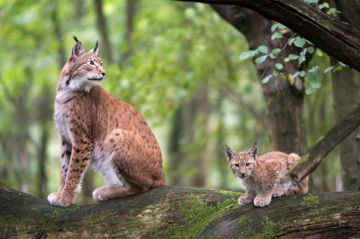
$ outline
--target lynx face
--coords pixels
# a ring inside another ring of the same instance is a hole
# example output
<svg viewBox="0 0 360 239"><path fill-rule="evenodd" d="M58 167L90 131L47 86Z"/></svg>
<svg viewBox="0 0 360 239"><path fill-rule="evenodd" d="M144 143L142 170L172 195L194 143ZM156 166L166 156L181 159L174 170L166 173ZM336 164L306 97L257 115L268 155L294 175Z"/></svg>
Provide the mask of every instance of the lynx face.
<svg viewBox="0 0 360 239"><path fill-rule="evenodd" d="M239 152L237 153L232 150L228 147L226 147L226 154L229 161L229 164L232 171L234 175L240 178L244 179L250 177L248 176L252 176L255 168L256 153L257 151L256 145L255 145L247 152Z"/></svg>
<svg viewBox="0 0 360 239"><path fill-rule="evenodd" d="M94 84L98 84L102 80L106 73L102 66L102 60L97 56L98 50L98 42L93 49L86 53L81 43L77 41L77 43L73 49L72 54L69 58L62 71L62 75L67 76L65 83L67 88L75 91L84 91L88 92Z"/></svg>

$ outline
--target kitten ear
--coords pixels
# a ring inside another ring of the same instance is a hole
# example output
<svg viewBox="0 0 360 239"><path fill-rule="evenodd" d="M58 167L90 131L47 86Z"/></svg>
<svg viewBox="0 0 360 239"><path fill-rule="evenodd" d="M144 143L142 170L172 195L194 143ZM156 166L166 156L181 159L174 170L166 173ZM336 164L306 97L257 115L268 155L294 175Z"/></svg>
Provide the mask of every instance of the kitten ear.
<svg viewBox="0 0 360 239"><path fill-rule="evenodd" d="M76 36L74 36L74 41L75 39L76 43L72 50L72 53L70 57L70 60L74 60L78 57L82 55L85 51L84 47L83 47L81 42L78 40Z"/></svg>
<svg viewBox="0 0 360 239"><path fill-rule="evenodd" d="M257 143L255 142L251 149L248 151L248 154L255 159L256 159L257 153Z"/></svg>
<svg viewBox="0 0 360 239"><path fill-rule="evenodd" d="M94 54L98 55L99 46L99 42L97 41L96 40L95 47L88 52L96 53Z"/></svg>
<svg viewBox="0 0 360 239"><path fill-rule="evenodd" d="M230 160L234 157L235 153L229 146L225 145L225 152L228 159L229 160Z"/></svg>

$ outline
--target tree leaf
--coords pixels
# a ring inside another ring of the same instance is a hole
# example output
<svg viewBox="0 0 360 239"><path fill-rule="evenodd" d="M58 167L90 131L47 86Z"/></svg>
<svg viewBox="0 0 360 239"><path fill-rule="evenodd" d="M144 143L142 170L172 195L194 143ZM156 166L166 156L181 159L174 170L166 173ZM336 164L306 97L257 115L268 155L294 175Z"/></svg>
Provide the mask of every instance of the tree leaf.
<svg viewBox="0 0 360 239"><path fill-rule="evenodd" d="M295 42L294 40L294 45L299 48L302 48L305 44L305 39L301 37L296 37Z"/></svg>
<svg viewBox="0 0 360 239"><path fill-rule="evenodd" d="M261 45L256 49L261 53L267 54L268 52L268 47L265 45Z"/></svg>
<svg viewBox="0 0 360 239"><path fill-rule="evenodd" d="M280 48L277 48L273 49L270 55L270 57L274 59L278 57L278 56L281 51L281 49Z"/></svg>
<svg viewBox="0 0 360 239"><path fill-rule="evenodd" d="M311 4L318 4L318 1L320 0L305 0L306 3Z"/></svg>
<svg viewBox="0 0 360 239"><path fill-rule="evenodd" d="M267 59L268 55L264 55L262 56L261 56L255 59L255 63L257 64L261 64L262 63Z"/></svg>
<svg viewBox="0 0 360 239"><path fill-rule="evenodd" d="M333 68L336 66L330 66L326 68L323 73L326 74L333 70Z"/></svg>
<svg viewBox="0 0 360 239"><path fill-rule="evenodd" d="M299 56L295 54L289 54L288 58L291 60L295 60L299 58Z"/></svg>
<svg viewBox="0 0 360 239"><path fill-rule="evenodd" d="M294 37L292 38L290 38L287 43L290 47L294 42L296 38Z"/></svg>
<svg viewBox="0 0 360 239"><path fill-rule="evenodd" d="M266 76L265 78L263 78L261 82L263 83L261 84L265 84L268 83L273 76L274 75L270 75Z"/></svg>
<svg viewBox="0 0 360 239"><path fill-rule="evenodd" d="M279 63L276 63L275 66L276 69L281 70L283 69L283 64Z"/></svg>
<svg viewBox="0 0 360 239"><path fill-rule="evenodd" d="M282 38L282 34L279 32L274 32L271 37L271 40L279 39Z"/></svg>
<svg viewBox="0 0 360 239"><path fill-rule="evenodd" d="M286 27L286 26L280 23L274 23L271 27L271 31L273 32L278 29L285 29Z"/></svg>
<svg viewBox="0 0 360 239"><path fill-rule="evenodd" d="M254 56L255 56L256 52L252 51L244 51L246 52L242 52L239 57L240 60L245 60Z"/></svg>

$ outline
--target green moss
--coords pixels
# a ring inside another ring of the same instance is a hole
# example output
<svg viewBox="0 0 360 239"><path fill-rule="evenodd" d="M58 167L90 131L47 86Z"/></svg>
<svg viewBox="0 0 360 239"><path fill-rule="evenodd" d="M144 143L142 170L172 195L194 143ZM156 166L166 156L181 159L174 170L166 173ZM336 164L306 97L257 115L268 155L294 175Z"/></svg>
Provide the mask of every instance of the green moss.
<svg viewBox="0 0 360 239"><path fill-rule="evenodd" d="M286 226L286 224L282 221L276 223L274 222L266 216L264 216L261 222L262 227L263 227L261 231L259 232L254 232L250 227L249 230L244 231L240 234L240 238L244 238L263 239L271 239L278 238L282 235L283 235L285 231L284 230Z"/></svg>
<svg viewBox="0 0 360 239"><path fill-rule="evenodd" d="M233 192L231 191L221 190L217 190L217 192L231 199L237 200L238 197L242 195L242 193Z"/></svg>
<svg viewBox="0 0 360 239"><path fill-rule="evenodd" d="M215 205L211 205L207 204L205 200L195 195L191 195L190 198L178 203L177 208L179 218L178 218L176 223L173 224L171 228L167 228L164 230L160 229L151 233L150 238L165 238L180 239L185 238L189 239L197 237L203 229L210 225L214 220L223 215L228 211L233 208L238 206L236 199L228 199Z"/></svg>
<svg viewBox="0 0 360 239"><path fill-rule="evenodd" d="M318 196L315 196L311 194L307 194L309 195L304 196L301 203L300 204L301 206L313 208L313 207L317 207L319 203L319 199Z"/></svg>
<svg viewBox="0 0 360 239"><path fill-rule="evenodd" d="M250 221L249 217L244 215L244 216L239 217L239 219L237 221L238 224L246 224L250 222Z"/></svg>

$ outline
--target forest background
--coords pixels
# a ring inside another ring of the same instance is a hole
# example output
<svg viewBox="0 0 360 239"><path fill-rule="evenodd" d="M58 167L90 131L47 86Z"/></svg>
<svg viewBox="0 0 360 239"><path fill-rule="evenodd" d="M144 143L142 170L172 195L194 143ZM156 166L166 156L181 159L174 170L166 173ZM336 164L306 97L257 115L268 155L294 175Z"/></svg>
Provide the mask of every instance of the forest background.
<svg viewBox="0 0 360 239"><path fill-rule="evenodd" d="M251 58L251 50L258 50L256 54L273 52L268 45L255 44L246 33L242 34L221 18L221 10L197 3L185 3L158 0L154 1L137 0L117 1L102 0L86 1L49 1L10 1L2 0L0 7L0 181L13 188L44 198L51 191L56 190L59 179L59 142L52 119L55 89L60 70L70 53L74 42L71 36L76 35L88 49L93 47L96 40L100 41L100 52L107 74L101 85L108 91L135 106L145 117L158 139L162 149L167 184L241 190L240 181L233 176L228 166L224 152L225 143L236 150L247 150L254 142L258 142L260 154L272 150L294 151L303 154L346 113L340 111L350 109L358 102L360 76L358 72L336 62L314 46L303 62L298 62L302 52L311 47L300 43L296 60L301 73L303 108L297 123L303 126L302 140L295 140L297 136L286 131L279 135L274 133L271 115L277 115L276 107L269 107L269 97L266 90L278 81L285 82L289 79L287 63L282 61L274 65L279 75L270 77L259 69L268 59ZM338 148L332 151L312 175L311 190L315 192L326 191L358 190L360 180L359 135L357 130L343 143L348 146L345 151ZM89 201L93 189L102 184L102 177L88 169L79 201ZM285 45L281 40L287 37L294 38L283 26L278 25L269 32L272 41ZM280 137L290 145L276 143L276 137ZM342 17L343 11L337 6L337 17ZM337 103L352 97L345 106ZM347 89L346 94L339 94L341 87ZM277 121L286 128L288 122ZM287 102L278 100L279 107ZM325 8L330 12L331 6ZM301 41L300 37L294 41Z"/></svg>

